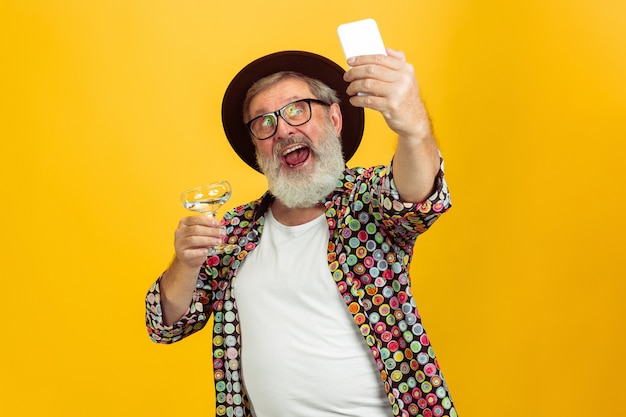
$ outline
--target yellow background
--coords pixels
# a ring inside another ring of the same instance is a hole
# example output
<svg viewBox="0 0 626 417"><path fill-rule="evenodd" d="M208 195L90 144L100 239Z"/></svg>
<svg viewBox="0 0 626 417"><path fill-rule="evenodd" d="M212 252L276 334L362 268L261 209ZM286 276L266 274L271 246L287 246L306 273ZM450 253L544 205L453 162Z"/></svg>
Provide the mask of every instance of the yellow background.
<svg viewBox="0 0 626 417"><path fill-rule="evenodd" d="M412 271L419 307L462 417L626 415L623 401L626 342L624 191L626 142L626 4L623 0L439 1L316 1L296 2L120 0L3 0L0 5L0 173L2 181L0 312L3 321L0 360L0 416L142 416L213 415L209 331L170 347L150 343L143 326L145 290L171 260L173 233L179 218L187 214L178 203L180 190L225 177L235 186L230 206L256 198L265 188L265 179L240 162L225 140L220 123L221 96L232 76L246 63L264 54L285 48L310 50L344 62L335 31L337 24L369 17L376 17L387 46L405 51L415 68L444 155L454 206L417 244ZM350 165L386 163L393 153L393 139L379 115L368 111L365 139Z"/></svg>

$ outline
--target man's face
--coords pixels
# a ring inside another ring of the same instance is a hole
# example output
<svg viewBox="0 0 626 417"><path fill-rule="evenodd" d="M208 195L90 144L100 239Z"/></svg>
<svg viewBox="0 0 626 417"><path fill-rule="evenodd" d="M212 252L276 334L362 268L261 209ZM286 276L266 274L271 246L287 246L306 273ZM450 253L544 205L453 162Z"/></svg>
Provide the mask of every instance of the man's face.
<svg viewBox="0 0 626 417"><path fill-rule="evenodd" d="M329 107L311 102L311 121L299 126L291 126L279 117L276 134L265 140L253 139L256 147L257 160L261 169L266 175L271 192L288 207L308 207L317 203L333 190L344 165L339 138L342 120L339 107L336 103ZM251 100L248 111L250 118L275 111L296 100L308 98L315 98L304 81L297 79L285 79L260 93Z"/></svg>
<svg viewBox="0 0 626 417"><path fill-rule="evenodd" d="M336 136L339 136L341 129L341 115L337 104L328 107L315 103L311 103L312 116L310 121L300 126L291 126L279 117L276 134L265 140L254 139L257 152L261 157L270 158L276 158L281 165L281 169L284 173L308 169L315 163L314 156L310 151L310 146L300 142L290 144L287 140L295 136L303 136L311 141L314 146L318 144L325 137L327 132L326 125L329 123L325 116L325 111L329 111L329 119ZM304 81L292 78L280 81L268 89L260 93L250 101L248 112L251 118L267 113L273 112L294 101L307 98L315 98Z"/></svg>

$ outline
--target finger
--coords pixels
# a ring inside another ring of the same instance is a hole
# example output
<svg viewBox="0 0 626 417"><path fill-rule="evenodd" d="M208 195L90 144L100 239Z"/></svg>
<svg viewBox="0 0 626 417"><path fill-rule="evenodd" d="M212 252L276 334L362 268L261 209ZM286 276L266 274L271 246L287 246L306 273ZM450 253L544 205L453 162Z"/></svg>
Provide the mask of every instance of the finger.
<svg viewBox="0 0 626 417"><path fill-rule="evenodd" d="M354 82L360 80L368 80L388 82L392 82L398 78L398 70L391 69L391 68L378 65L363 65L358 67L354 67L345 74L344 79L348 82Z"/></svg>
<svg viewBox="0 0 626 417"><path fill-rule="evenodd" d="M175 246L177 250L185 250L199 248L205 248L214 246L219 244L223 242L223 237L219 236L200 236L195 235L191 236L187 236L177 240Z"/></svg>
<svg viewBox="0 0 626 417"><path fill-rule="evenodd" d="M175 242L183 241L191 239L217 239L221 240L227 235L224 229L220 227L208 227L195 225L193 226L184 226L177 229L174 234ZM195 246L205 246L207 244L199 243Z"/></svg>
<svg viewBox="0 0 626 417"><path fill-rule="evenodd" d="M388 56L395 58L401 61L406 62L406 57L404 53L404 52L396 50L390 48L386 48L386 49Z"/></svg>
<svg viewBox="0 0 626 417"><path fill-rule="evenodd" d="M365 65L378 65L388 67L394 69L399 69L406 60L403 53L399 52L389 49L391 51L391 55L378 54L374 55L364 55L352 57L347 60L348 65L353 68Z"/></svg>
<svg viewBox="0 0 626 417"><path fill-rule="evenodd" d="M179 252L178 251L176 255L179 260L191 266L196 267L201 266L206 260L207 256L209 252L209 249L205 247L206 248L202 248L190 249L185 251Z"/></svg>
<svg viewBox="0 0 626 417"><path fill-rule="evenodd" d="M360 95L355 95L350 98L350 104L356 107L360 107L369 108L378 111L382 112L386 106L385 105L385 98L379 97L369 94L362 94Z"/></svg>
<svg viewBox="0 0 626 417"><path fill-rule="evenodd" d="M389 80L370 78L364 78L360 79L357 79L351 82L346 89L346 93L350 96L354 96L358 94L382 97L392 94L395 80L393 78Z"/></svg>
<svg viewBox="0 0 626 417"><path fill-rule="evenodd" d="M184 217L179 223L179 225L189 226L198 225L202 225L210 227L214 227L219 226L220 222L213 217L202 215L197 215L193 216Z"/></svg>
<svg viewBox="0 0 626 417"><path fill-rule="evenodd" d="M175 251L178 257L182 259L187 259L196 257L205 252L206 249L211 248L223 243L223 239L221 238L209 237L191 236L180 239L175 242Z"/></svg>
<svg viewBox="0 0 626 417"><path fill-rule="evenodd" d="M348 58L347 62L350 67L373 64L383 65L384 62L387 56L383 54L376 54L372 55L361 55Z"/></svg>
<svg viewBox="0 0 626 417"><path fill-rule="evenodd" d="M416 90L415 75L414 70L412 65L405 62L400 70L393 70L384 67L368 65L352 68L344 77L350 84L346 91L350 96L359 93L368 93L380 96L386 95L391 96L397 96Z"/></svg>

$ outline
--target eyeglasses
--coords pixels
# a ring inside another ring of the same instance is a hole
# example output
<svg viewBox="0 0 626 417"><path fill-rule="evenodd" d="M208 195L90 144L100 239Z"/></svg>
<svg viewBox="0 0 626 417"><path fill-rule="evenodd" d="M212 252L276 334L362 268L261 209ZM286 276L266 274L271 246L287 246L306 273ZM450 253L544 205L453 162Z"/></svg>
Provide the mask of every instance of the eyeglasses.
<svg viewBox="0 0 626 417"><path fill-rule="evenodd" d="M278 125L278 116L280 116L285 122L291 126L298 126L306 124L312 117L311 103L315 103L326 106L331 105L320 100L307 98L295 101L288 104L276 111L258 116L246 123L247 128L256 139L263 140L270 138L276 133Z"/></svg>

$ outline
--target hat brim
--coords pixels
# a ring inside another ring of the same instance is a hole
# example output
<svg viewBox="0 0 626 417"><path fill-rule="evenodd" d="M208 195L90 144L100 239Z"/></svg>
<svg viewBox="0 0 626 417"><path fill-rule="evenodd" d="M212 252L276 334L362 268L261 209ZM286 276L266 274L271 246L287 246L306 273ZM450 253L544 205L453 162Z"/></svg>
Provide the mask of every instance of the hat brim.
<svg viewBox="0 0 626 417"><path fill-rule="evenodd" d="M364 128L364 113L363 108L355 107L350 104L346 89L348 85L343 79L345 70L334 62L322 56L313 53L302 51L282 51L262 57L252 62L242 69L233 79L227 88L222 103L222 122L226 136L232 147L241 159L254 169L261 172L256 161L255 148L243 118L243 104L248 90L255 82L264 77L282 71L291 71L300 73L308 77L321 81L337 92L339 98L343 121L341 136L344 160L348 161L355 153L360 143Z"/></svg>

